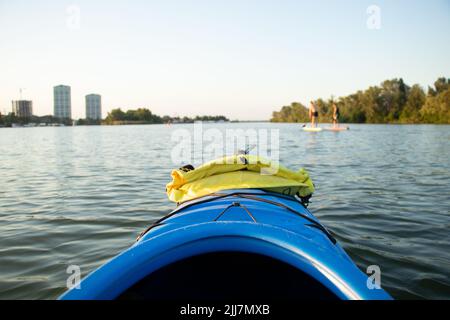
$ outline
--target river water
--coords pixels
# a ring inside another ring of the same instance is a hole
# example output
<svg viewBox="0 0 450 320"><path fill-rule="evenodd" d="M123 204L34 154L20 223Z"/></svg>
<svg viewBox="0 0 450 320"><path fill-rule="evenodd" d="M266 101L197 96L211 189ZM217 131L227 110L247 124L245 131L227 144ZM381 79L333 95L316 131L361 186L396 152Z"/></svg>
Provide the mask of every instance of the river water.
<svg viewBox="0 0 450 320"><path fill-rule="evenodd" d="M49 127L0 129L0 299L54 299L65 290L68 265L79 265L84 276L133 243L139 232L175 207L165 196L165 184L170 181L170 170L178 166L171 155L181 144L172 139L174 134L188 135L183 130L192 132L194 125L146 126ZM232 124L204 124L202 128L226 133L226 129L248 129L269 130L271 137L279 136L279 157L282 164L293 169L304 167L310 172L316 186L310 209L333 233L361 270L365 271L370 264L381 267L381 285L397 299L450 299L450 126L410 125L351 125L351 130L338 133L329 132L311 133L302 132L297 124L237 123Z"/></svg>

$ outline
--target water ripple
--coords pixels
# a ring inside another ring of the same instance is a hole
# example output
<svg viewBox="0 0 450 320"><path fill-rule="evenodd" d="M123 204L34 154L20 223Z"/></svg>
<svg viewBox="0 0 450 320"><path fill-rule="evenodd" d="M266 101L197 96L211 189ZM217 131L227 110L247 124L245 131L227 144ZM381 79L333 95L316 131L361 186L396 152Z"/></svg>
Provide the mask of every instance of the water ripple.
<svg viewBox="0 0 450 320"><path fill-rule="evenodd" d="M0 129L0 242L0 299L54 299L65 290L66 267L75 263L81 267L84 276L133 243L137 235L151 223L169 212L175 206L166 199L165 185L170 179L170 171L175 167L170 160L172 128L161 126L126 126L120 127L33 128L25 129ZM291 168L307 167L317 187L310 209L328 227L363 272L370 265L379 265L382 271L382 284L395 298L412 299L450 299L450 167L450 126L386 126L352 125L349 132L312 134L302 132L298 125L278 124L226 124L212 126L223 130L232 127L280 129L280 162Z"/></svg>

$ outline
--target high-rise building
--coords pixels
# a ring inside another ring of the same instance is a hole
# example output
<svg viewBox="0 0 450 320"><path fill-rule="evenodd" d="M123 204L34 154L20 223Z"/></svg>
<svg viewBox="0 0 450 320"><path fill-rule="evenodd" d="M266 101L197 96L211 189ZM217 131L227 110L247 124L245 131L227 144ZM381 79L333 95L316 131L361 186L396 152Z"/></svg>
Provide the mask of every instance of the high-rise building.
<svg viewBox="0 0 450 320"><path fill-rule="evenodd" d="M12 101L12 111L17 117L28 118L32 116L33 114L32 105L32 101L24 100L15 100L17 101Z"/></svg>
<svg viewBox="0 0 450 320"><path fill-rule="evenodd" d="M102 118L102 117L101 96L97 94L88 94L90 95L86 95L85 99L86 101L86 119L99 120L103 119Z"/></svg>
<svg viewBox="0 0 450 320"><path fill-rule="evenodd" d="M71 109L71 90L70 86L60 85L54 87L54 116L57 118L65 118L70 119L72 118Z"/></svg>

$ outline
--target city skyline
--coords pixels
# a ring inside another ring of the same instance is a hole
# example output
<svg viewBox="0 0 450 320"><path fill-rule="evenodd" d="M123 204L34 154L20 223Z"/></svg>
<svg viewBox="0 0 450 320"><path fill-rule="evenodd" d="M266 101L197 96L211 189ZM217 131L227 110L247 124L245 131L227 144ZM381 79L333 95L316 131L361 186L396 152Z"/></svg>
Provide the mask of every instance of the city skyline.
<svg viewBox="0 0 450 320"><path fill-rule="evenodd" d="M54 83L69 83L72 88L72 118L84 118L84 92L102 91L104 117L110 109L146 107L156 114L179 115L223 114L231 119L252 120L268 119L273 111L294 101L304 103L319 97L341 96L378 84L383 80L402 77L408 83L417 83L425 88L441 76L447 77L450 70L448 32L450 28L450 2L442 0L428 1L375 1L346 1L344 5L335 1L292 1L270 2L249 1L211 2L137 2L129 4L118 1L78 1L75 6L49 0L38 2L9 2L0 0L0 53L0 111L9 110L10 100L19 100L19 88L24 88L23 99L33 100L34 112L39 115L53 114L51 88Z"/></svg>
<svg viewBox="0 0 450 320"><path fill-rule="evenodd" d="M59 84L59 85L53 86L53 113L45 115L33 112L33 103L32 99L27 100L22 98L22 87L20 91L21 98L17 100L12 100L10 110L5 109L0 111L0 114L6 115L13 112L16 116L21 117L28 118L34 115L45 116L50 115L56 118L65 119L71 119L75 120L76 118L72 117L71 108L71 86ZM102 110L102 105L101 101L102 97L100 94L92 93L85 95L85 112L84 117L79 117L79 119L84 119L99 120L103 119Z"/></svg>

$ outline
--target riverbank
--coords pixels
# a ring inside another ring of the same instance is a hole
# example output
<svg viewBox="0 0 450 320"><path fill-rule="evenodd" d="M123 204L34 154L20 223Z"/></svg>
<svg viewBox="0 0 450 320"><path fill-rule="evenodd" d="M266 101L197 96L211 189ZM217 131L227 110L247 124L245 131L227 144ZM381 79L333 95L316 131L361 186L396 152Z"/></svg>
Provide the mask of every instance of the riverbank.
<svg viewBox="0 0 450 320"><path fill-rule="evenodd" d="M318 99L313 102L319 113L319 119L333 119L333 104L339 108L340 122L374 124L425 124L450 124L450 79L443 77L436 80L433 86L429 86L427 92L420 86L416 84L409 86L401 79L386 80L378 86L373 86L365 90L360 90L348 96L326 99ZM310 121L308 108L309 102L306 106L298 102L294 102L289 105L282 107L280 111L273 112L271 122L280 122L301 123Z"/></svg>

